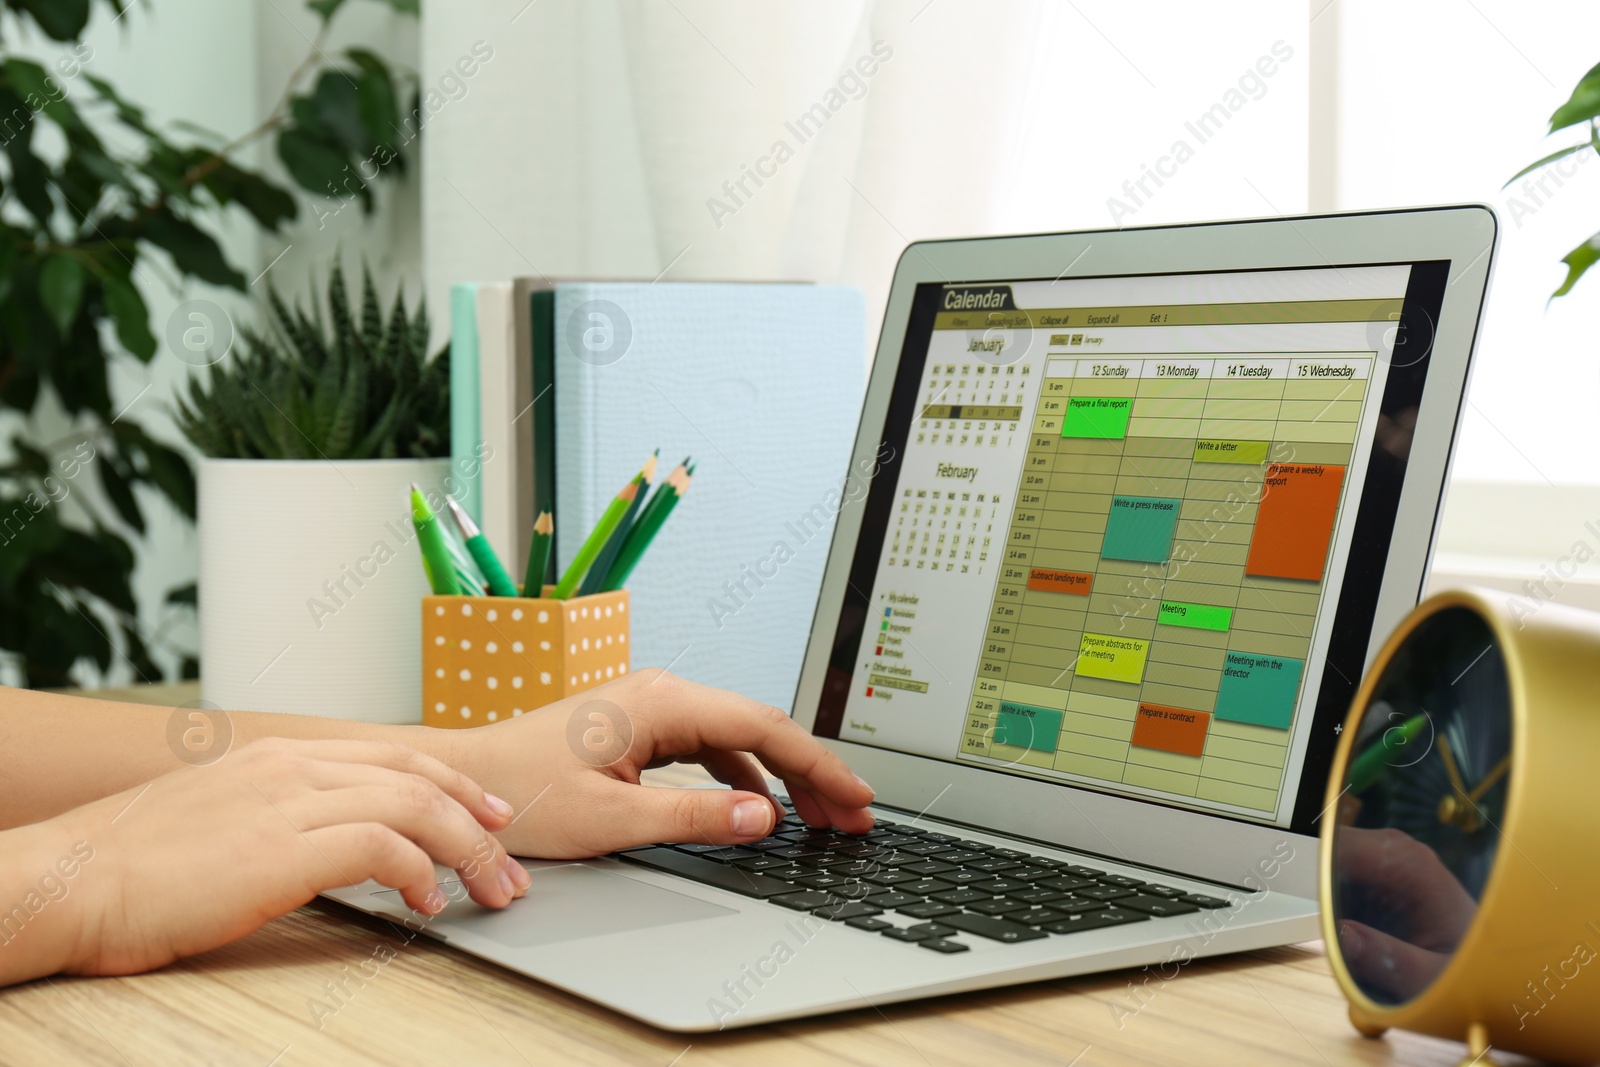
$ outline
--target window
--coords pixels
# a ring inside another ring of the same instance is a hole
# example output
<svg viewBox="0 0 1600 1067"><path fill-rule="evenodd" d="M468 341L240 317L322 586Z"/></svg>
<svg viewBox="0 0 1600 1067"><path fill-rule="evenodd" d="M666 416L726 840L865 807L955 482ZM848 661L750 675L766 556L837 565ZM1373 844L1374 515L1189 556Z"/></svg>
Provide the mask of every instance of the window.
<svg viewBox="0 0 1600 1067"><path fill-rule="evenodd" d="M1600 215L1600 158L1586 152L1502 191L1503 183L1524 166L1560 146L1582 140L1582 132L1568 131L1543 141L1544 121L1600 56L1600 7L1568 3L1532 9L1503 0L1421 5L1339 0L1336 203L1341 210L1466 200L1489 203L1501 218L1501 241L1454 469L1457 481L1600 484L1600 454L1592 430L1600 407L1600 372L1593 327L1600 277L1585 280L1572 294L1545 305L1565 274L1559 258L1595 231Z"/></svg>

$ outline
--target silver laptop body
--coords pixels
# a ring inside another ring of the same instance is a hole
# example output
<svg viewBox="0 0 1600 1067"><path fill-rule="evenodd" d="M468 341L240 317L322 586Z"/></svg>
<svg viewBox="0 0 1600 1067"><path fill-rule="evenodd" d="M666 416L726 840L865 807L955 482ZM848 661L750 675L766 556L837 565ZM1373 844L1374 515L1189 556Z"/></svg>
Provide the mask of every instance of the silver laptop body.
<svg viewBox="0 0 1600 1067"><path fill-rule="evenodd" d="M937 891L964 902L955 917L853 912L897 931L947 919L971 926L924 938L958 946L937 951L909 937L683 876L718 859L661 848L580 862L524 861L534 880L526 899L495 913L460 897L432 921L413 915L394 892L370 883L327 895L392 923L396 945L424 935L668 1030L711 1030L1111 969L1135 968L1126 1012L1191 959L1317 938L1317 836L1335 733L1372 652L1419 596L1428 564L1495 244L1496 219L1487 207L1464 207L913 243L898 262L850 468L820 513L837 517L793 715L874 785L894 852L916 840L941 874L941 845L1025 872L1032 886L971 898L959 881ZM969 908L1029 892L1036 908L1112 908L1137 921L1060 932ZM1102 902L1048 890L1048 879L1136 893ZM748 853L722 870L760 878ZM990 936L1012 926L1036 930L1019 941Z"/></svg>

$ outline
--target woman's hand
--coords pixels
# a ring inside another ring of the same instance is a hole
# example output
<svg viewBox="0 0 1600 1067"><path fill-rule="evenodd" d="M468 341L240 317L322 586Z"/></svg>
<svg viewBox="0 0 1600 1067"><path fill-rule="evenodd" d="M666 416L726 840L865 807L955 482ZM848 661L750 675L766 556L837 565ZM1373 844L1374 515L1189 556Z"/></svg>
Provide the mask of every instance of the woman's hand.
<svg viewBox="0 0 1600 1067"><path fill-rule="evenodd" d="M1429 846L1398 829L1368 829L1341 825L1336 838L1335 866L1348 888L1358 888L1381 901L1385 930L1346 917L1338 923L1340 952L1353 976L1367 988L1378 988L1400 1001L1412 999L1432 982L1447 965L1475 917L1478 904Z"/></svg>
<svg viewBox="0 0 1600 1067"><path fill-rule="evenodd" d="M874 819L865 809L875 794L845 764L780 710L728 692L695 684L659 670L645 670L499 724L451 733L443 743L457 746L446 759L510 800L517 814L498 836L515 854L550 858L581 858L654 842L741 843L766 837L781 814L751 753L784 782L797 812L810 824L864 834ZM732 790L662 789L640 785L640 771L674 761L699 763Z"/></svg>
<svg viewBox="0 0 1600 1067"><path fill-rule="evenodd" d="M746 842L769 835L779 814L754 756L784 782L798 813L811 825L861 833L871 828L872 789L780 710L657 671L643 671L510 721L466 731L366 726L321 719L242 713L235 717L235 737L259 737L204 767L186 766L127 788L143 768L171 762L164 734L167 712L134 706L114 707L100 720L98 705L77 701L69 734L85 740L70 749L51 740L64 731L55 715L29 715L35 702L54 712L62 699L22 693L3 720L17 751L34 754L6 770L10 788L47 794L39 804L60 813L0 832L0 904L19 902L0 914L0 985L52 973L123 974L147 970L237 939L327 890L373 879L399 890L408 906L427 916L444 907L433 864L457 869L474 901L498 908L525 892L531 880L500 844L531 857L578 858L657 841ZM638 784L641 770L673 761L699 762L732 790L657 789ZM360 734L364 740L274 738L267 733Z"/></svg>
<svg viewBox="0 0 1600 1067"><path fill-rule="evenodd" d="M372 879L400 890L408 906L430 917L446 904L435 876L435 862L458 870L474 901L497 909L525 892L530 879L489 832L505 828L513 809L460 773L404 745L384 742L263 740L241 747L210 766L183 769L19 832L35 841L84 842L94 858L81 866L69 895L38 914L56 929L22 932L72 947L42 973L123 974L143 971L229 942L310 901L319 891ZM0 974L0 983L31 975Z"/></svg>

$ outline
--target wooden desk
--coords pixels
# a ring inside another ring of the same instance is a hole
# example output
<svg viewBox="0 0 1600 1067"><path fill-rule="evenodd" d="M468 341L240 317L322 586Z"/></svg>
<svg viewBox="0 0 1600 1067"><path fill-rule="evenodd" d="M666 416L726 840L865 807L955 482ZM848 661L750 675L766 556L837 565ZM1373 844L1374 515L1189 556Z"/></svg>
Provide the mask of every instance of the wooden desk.
<svg viewBox="0 0 1600 1067"><path fill-rule="evenodd" d="M1355 1034L1317 942L1190 964L1171 981L1150 980L1141 1005L1129 983L1143 984L1140 972L1122 972L879 1008L864 1003L861 1010L810 1020L697 1036L663 1032L427 940L415 940L319 1028L309 1005L384 942L399 944L390 927L334 905L314 904L269 924L243 941L153 974L119 979L52 979L0 991L0 1064L217 1065L507 1065L552 1063L652 1065L838 1063L870 1065L1023 1064L1273 1065L1402 1064L1455 1065L1463 1046L1405 1034L1369 1042ZM196 696L192 686L117 691L107 697L179 704ZM658 784L694 781L691 771L653 772Z"/></svg>

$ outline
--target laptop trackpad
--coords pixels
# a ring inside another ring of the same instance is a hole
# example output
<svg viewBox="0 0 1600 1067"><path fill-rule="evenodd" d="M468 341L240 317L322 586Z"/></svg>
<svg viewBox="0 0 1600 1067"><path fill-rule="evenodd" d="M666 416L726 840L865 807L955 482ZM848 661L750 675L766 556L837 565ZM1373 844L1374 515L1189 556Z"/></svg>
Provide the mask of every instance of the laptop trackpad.
<svg viewBox="0 0 1600 1067"><path fill-rule="evenodd" d="M580 863L529 868L532 883L525 897L500 910L484 908L464 896L458 881L445 881L440 884L452 901L438 918L446 935L455 928L513 947L530 947L735 914L735 910ZM398 896L398 891L386 890L373 896Z"/></svg>

